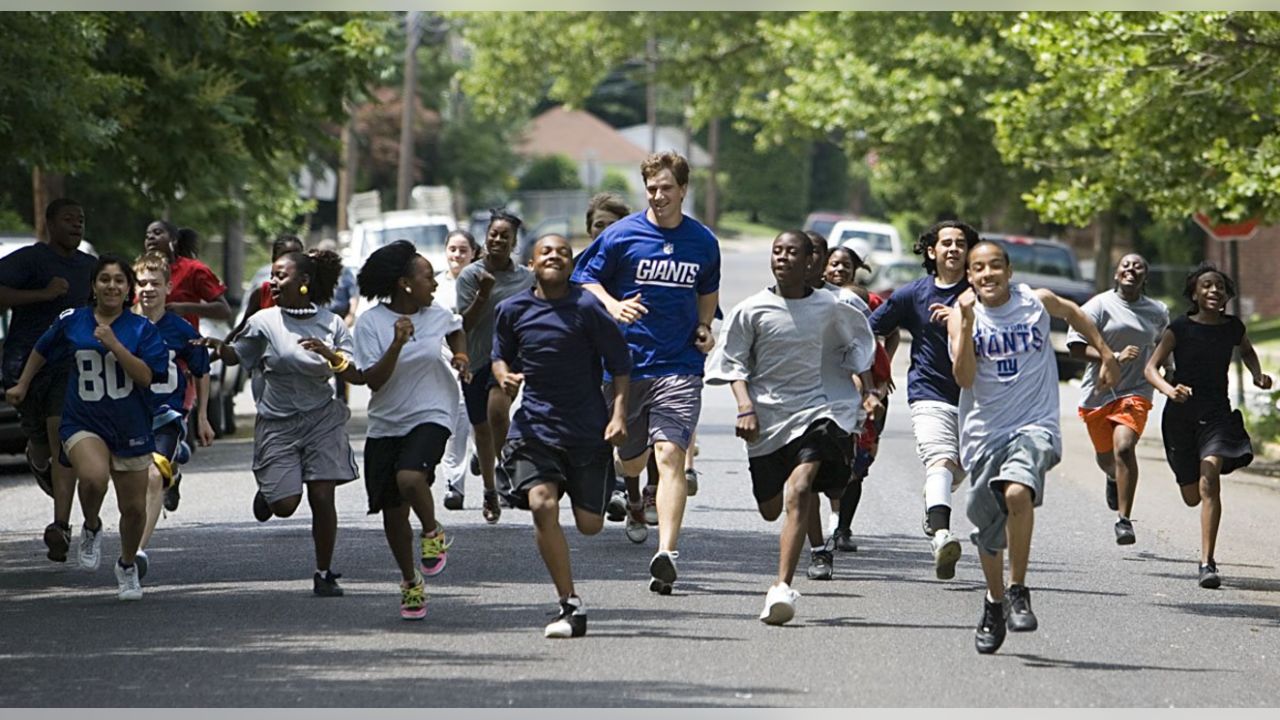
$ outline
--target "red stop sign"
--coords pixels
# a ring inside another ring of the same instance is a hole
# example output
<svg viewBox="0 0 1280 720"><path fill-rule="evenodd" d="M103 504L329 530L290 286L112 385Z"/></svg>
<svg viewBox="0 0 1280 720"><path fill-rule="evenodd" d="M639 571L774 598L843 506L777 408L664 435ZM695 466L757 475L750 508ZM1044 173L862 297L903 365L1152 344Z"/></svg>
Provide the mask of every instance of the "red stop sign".
<svg viewBox="0 0 1280 720"><path fill-rule="evenodd" d="M1256 234L1261 224L1261 219L1255 218L1235 223L1227 223L1215 222L1210 216L1203 212L1197 212L1193 217L1196 223L1212 238L1219 241L1242 240L1248 240Z"/></svg>

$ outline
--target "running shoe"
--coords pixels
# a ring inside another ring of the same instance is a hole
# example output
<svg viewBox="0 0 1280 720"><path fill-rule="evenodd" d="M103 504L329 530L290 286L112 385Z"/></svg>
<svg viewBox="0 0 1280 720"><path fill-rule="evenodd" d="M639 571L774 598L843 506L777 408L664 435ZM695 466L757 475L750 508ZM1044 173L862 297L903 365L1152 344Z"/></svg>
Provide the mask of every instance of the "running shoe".
<svg viewBox="0 0 1280 720"><path fill-rule="evenodd" d="M841 529L837 528L832 536L833 544L836 549L842 552L856 552L858 547L852 538L852 534L850 529Z"/></svg>
<svg viewBox="0 0 1280 720"><path fill-rule="evenodd" d="M494 490L486 490L484 494L482 512L483 517L488 524L495 524L499 521L502 510L499 501L498 493Z"/></svg>
<svg viewBox="0 0 1280 720"><path fill-rule="evenodd" d="M182 476L180 472L175 470L174 475L168 487L164 489L163 505L166 510L170 512L176 511L179 505L180 499L180 492L179 488Z"/></svg>
<svg viewBox="0 0 1280 720"><path fill-rule="evenodd" d="M256 519L260 522L266 522L274 515L269 504L262 493L258 490L253 499L253 513Z"/></svg>
<svg viewBox="0 0 1280 720"><path fill-rule="evenodd" d="M1017 632L1032 632L1038 628L1038 621L1031 607L1030 591L1025 585L1011 584L1006 591L1005 601L1008 606L1007 626L1010 631Z"/></svg>
<svg viewBox="0 0 1280 720"><path fill-rule="evenodd" d="M138 571L138 579L140 580L146 577L149 565L149 558L147 554L144 550L139 549L136 553L134 564Z"/></svg>
<svg viewBox="0 0 1280 720"><path fill-rule="evenodd" d="M126 568L118 560L114 567L115 574L118 584L118 598L123 601L137 601L142 599L143 593L140 578L139 568L136 564Z"/></svg>
<svg viewBox="0 0 1280 720"><path fill-rule="evenodd" d="M932 536L931 543L935 564L935 572L937 579L946 580L954 578L956 565L962 553L961 543L949 530L941 529Z"/></svg>
<svg viewBox="0 0 1280 720"><path fill-rule="evenodd" d="M443 502L445 509L453 511L462 510L464 505L464 494L451 489L446 492Z"/></svg>
<svg viewBox="0 0 1280 720"><path fill-rule="evenodd" d="M768 591L764 608L759 617L762 622L771 625L782 625L793 619L795 614L795 602L801 595L785 583L779 583L772 586Z"/></svg>
<svg viewBox="0 0 1280 720"><path fill-rule="evenodd" d="M628 504L626 493L620 490L615 490L611 495L606 507L606 516L609 521L614 522L622 522L626 517Z"/></svg>
<svg viewBox="0 0 1280 720"><path fill-rule="evenodd" d="M1121 517L1117 520L1114 527L1115 538L1117 545L1133 545L1136 541L1136 537L1131 519Z"/></svg>
<svg viewBox="0 0 1280 720"><path fill-rule="evenodd" d="M1118 488L1116 480L1112 477L1106 477L1106 500L1108 508L1113 511L1118 511Z"/></svg>
<svg viewBox="0 0 1280 720"><path fill-rule="evenodd" d="M479 463L478 455L473 452L470 457L469 470L473 476L481 476L481 469Z"/></svg>
<svg viewBox="0 0 1280 720"><path fill-rule="evenodd" d="M51 498L54 497L52 481L52 460L47 460L43 467L37 465L32 458L30 452L30 445L28 444L25 451L25 456L28 467L40 489Z"/></svg>
<svg viewBox="0 0 1280 720"><path fill-rule="evenodd" d="M78 564L82 569L95 570L100 566L103 527L100 520L99 530L95 531L89 529L86 525L82 525L82 532L78 549Z"/></svg>
<svg viewBox="0 0 1280 720"><path fill-rule="evenodd" d="M63 526L55 522L46 526L44 533L44 541L48 549L47 555L48 559L57 562L65 562L70 548L71 540L70 526Z"/></svg>
<svg viewBox="0 0 1280 720"><path fill-rule="evenodd" d="M927 509L923 515L922 528L925 536L931 538L934 536L934 532L929 523L929 519Z"/></svg>
<svg viewBox="0 0 1280 720"><path fill-rule="evenodd" d="M1004 603L999 601L993 602L984 599L984 609L975 634L975 646L978 653L983 654L991 654L996 652L1002 645L1006 636L1006 625L1004 615Z"/></svg>
<svg viewBox="0 0 1280 720"><path fill-rule="evenodd" d="M697 495L699 483L699 474L697 470L693 468L687 468L685 471L685 476L687 488L687 496L692 497Z"/></svg>
<svg viewBox="0 0 1280 720"><path fill-rule="evenodd" d="M587 633L587 616L583 602L578 596L574 595L560 602L559 614L554 621L547 625L544 631L544 637L551 639L562 639L582 637Z"/></svg>
<svg viewBox="0 0 1280 720"><path fill-rule="evenodd" d="M652 558L649 567L651 578L649 588L651 592L656 592L661 595L671 595L674 583L677 578L677 571L675 560L679 555L678 551L665 551L659 550Z"/></svg>
<svg viewBox="0 0 1280 720"><path fill-rule="evenodd" d="M811 561L807 571L807 577L812 580L831 580L833 576L833 553L825 549L811 550Z"/></svg>
<svg viewBox="0 0 1280 720"><path fill-rule="evenodd" d="M644 543L647 538L648 532L648 526L644 519L643 505L638 504L630 504L626 522L625 532L628 539L632 542L638 544Z"/></svg>
<svg viewBox="0 0 1280 720"><path fill-rule="evenodd" d="M315 595L322 597L340 597L344 595L344 591L338 584L337 580L342 575L327 569L323 575L319 572L314 573L313 578L313 591Z"/></svg>
<svg viewBox="0 0 1280 720"><path fill-rule="evenodd" d="M1221 580L1214 560L1210 560L1208 563L1199 565L1199 578L1198 583L1201 588L1210 589L1215 589L1221 587Z"/></svg>
<svg viewBox="0 0 1280 720"><path fill-rule="evenodd" d="M415 573L414 583L408 587L401 586L401 595L400 614L403 620L421 620L425 618L427 613L427 600L425 590L425 584L421 575Z"/></svg>
<svg viewBox="0 0 1280 720"><path fill-rule="evenodd" d="M436 535L429 537L420 535L421 555L420 563L422 574L428 577L436 576L444 570L447 560L447 551L453 540L447 539L446 534L441 525L436 523Z"/></svg>
<svg viewBox="0 0 1280 720"><path fill-rule="evenodd" d="M658 512L656 506L656 501L657 485L647 485L643 488L642 497L644 515L644 519L647 525L654 526L658 525Z"/></svg>

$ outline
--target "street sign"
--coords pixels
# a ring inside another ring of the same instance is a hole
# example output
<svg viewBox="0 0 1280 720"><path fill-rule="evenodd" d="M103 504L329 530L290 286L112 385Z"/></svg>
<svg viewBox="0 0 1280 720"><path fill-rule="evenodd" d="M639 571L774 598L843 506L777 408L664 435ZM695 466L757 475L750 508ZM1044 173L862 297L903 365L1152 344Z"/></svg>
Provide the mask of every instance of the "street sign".
<svg viewBox="0 0 1280 720"><path fill-rule="evenodd" d="M1235 223L1224 223L1216 222L1207 214L1203 212L1196 212L1193 217L1196 223L1212 238L1219 241L1248 240L1256 235L1261 225L1260 219L1255 218Z"/></svg>

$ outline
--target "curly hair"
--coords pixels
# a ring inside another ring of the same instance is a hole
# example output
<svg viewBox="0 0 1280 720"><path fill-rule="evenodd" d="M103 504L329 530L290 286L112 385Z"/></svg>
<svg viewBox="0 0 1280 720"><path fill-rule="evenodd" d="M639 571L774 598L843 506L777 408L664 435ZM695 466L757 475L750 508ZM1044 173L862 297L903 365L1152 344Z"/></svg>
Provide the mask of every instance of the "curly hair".
<svg viewBox="0 0 1280 720"><path fill-rule="evenodd" d="M279 236L273 241L272 248L272 257L273 261L286 254L296 252L300 253L304 251L305 245L301 239L295 235L284 234Z"/></svg>
<svg viewBox="0 0 1280 720"><path fill-rule="evenodd" d="M299 272L308 278L308 299L317 306L324 307L332 300L336 286L343 269L341 256L332 251L314 249L304 253L300 252L292 252L282 256L294 262Z"/></svg>
<svg viewBox="0 0 1280 720"><path fill-rule="evenodd" d="M174 244L174 254L178 256L194 259L198 259L200 237L197 231L188 227L182 227L178 229Z"/></svg>
<svg viewBox="0 0 1280 720"><path fill-rule="evenodd" d="M1216 273L1222 278L1228 301L1237 295L1235 282L1229 276L1220 270L1213 264L1206 261L1201 263L1188 274L1185 281L1183 295L1190 303L1190 308L1186 314L1190 315L1199 312L1199 307L1194 297L1196 288L1200 277L1208 273Z"/></svg>
<svg viewBox="0 0 1280 720"><path fill-rule="evenodd" d="M388 299L393 296L397 281L411 271L412 264L418 253L413 243L406 240L397 240L378 249L371 254L358 272L357 281L361 295L369 300Z"/></svg>
<svg viewBox="0 0 1280 720"><path fill-rule="evenodd" d="M144 271L160 273L166 283L169 283L171 279L171 271L169 261L162 255L155 252L148 252L136 258L132 266L134 271L135 275L139 275Z"/></svg>
<svg viewBox="0 0 1280 720"><path fill-rule="evenodd" d="M921 234L917 239L913 247L913 252L923 258L922 265L929 275L937 275L936 261L928 257L928 249L936 246L941 229L954 228L962 231L966 244L966 249L972 249L980 240L978 232L971 226L959 220L944 220L936 223Z"/></svg>

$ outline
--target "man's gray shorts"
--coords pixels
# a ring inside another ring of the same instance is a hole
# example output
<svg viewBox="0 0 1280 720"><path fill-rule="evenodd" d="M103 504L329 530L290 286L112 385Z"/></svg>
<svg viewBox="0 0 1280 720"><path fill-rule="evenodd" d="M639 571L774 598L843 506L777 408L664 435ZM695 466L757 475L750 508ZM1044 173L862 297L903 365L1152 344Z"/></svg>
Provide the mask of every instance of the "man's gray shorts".
<svg viewBox="0 0 1280 720"><path fill-rule="evenodd" d="M673 375L631 381L628 394L627 440L617 451L619 459L628 460L638 457L660 440L670 442L687 451L700 416L703 381L701 377L690 375ZM604 392L608 408L612 411L613 390L611 382L605 384Z"/></svg>
<svg viewBox="0 0 1280 720"><path fill-rule="evenodd" d="M331 481L342 484L358 478L358 470L345 425L350 416L348 406L337 400L331 400L328 404L313 411L279 419L257 417L254 429L254 452L252 468L260 491L269 503L302 494L304 482Z"/></svg>
<svg viewBox="0 0 1280 720"><path fill-rule="evenodd" d="M970 491L968 496L967 515L977 530L975 542L980 551L992 556L1006 547L1006 528L1008 513L1004 497L1004 483L1018 483L1032 489L1035 507L1042 505L1046 473L1061 460L1051 437L1046 431L1026 430L1015 434L1008 444L978 458L968 470L970 475Z"/></svg>

